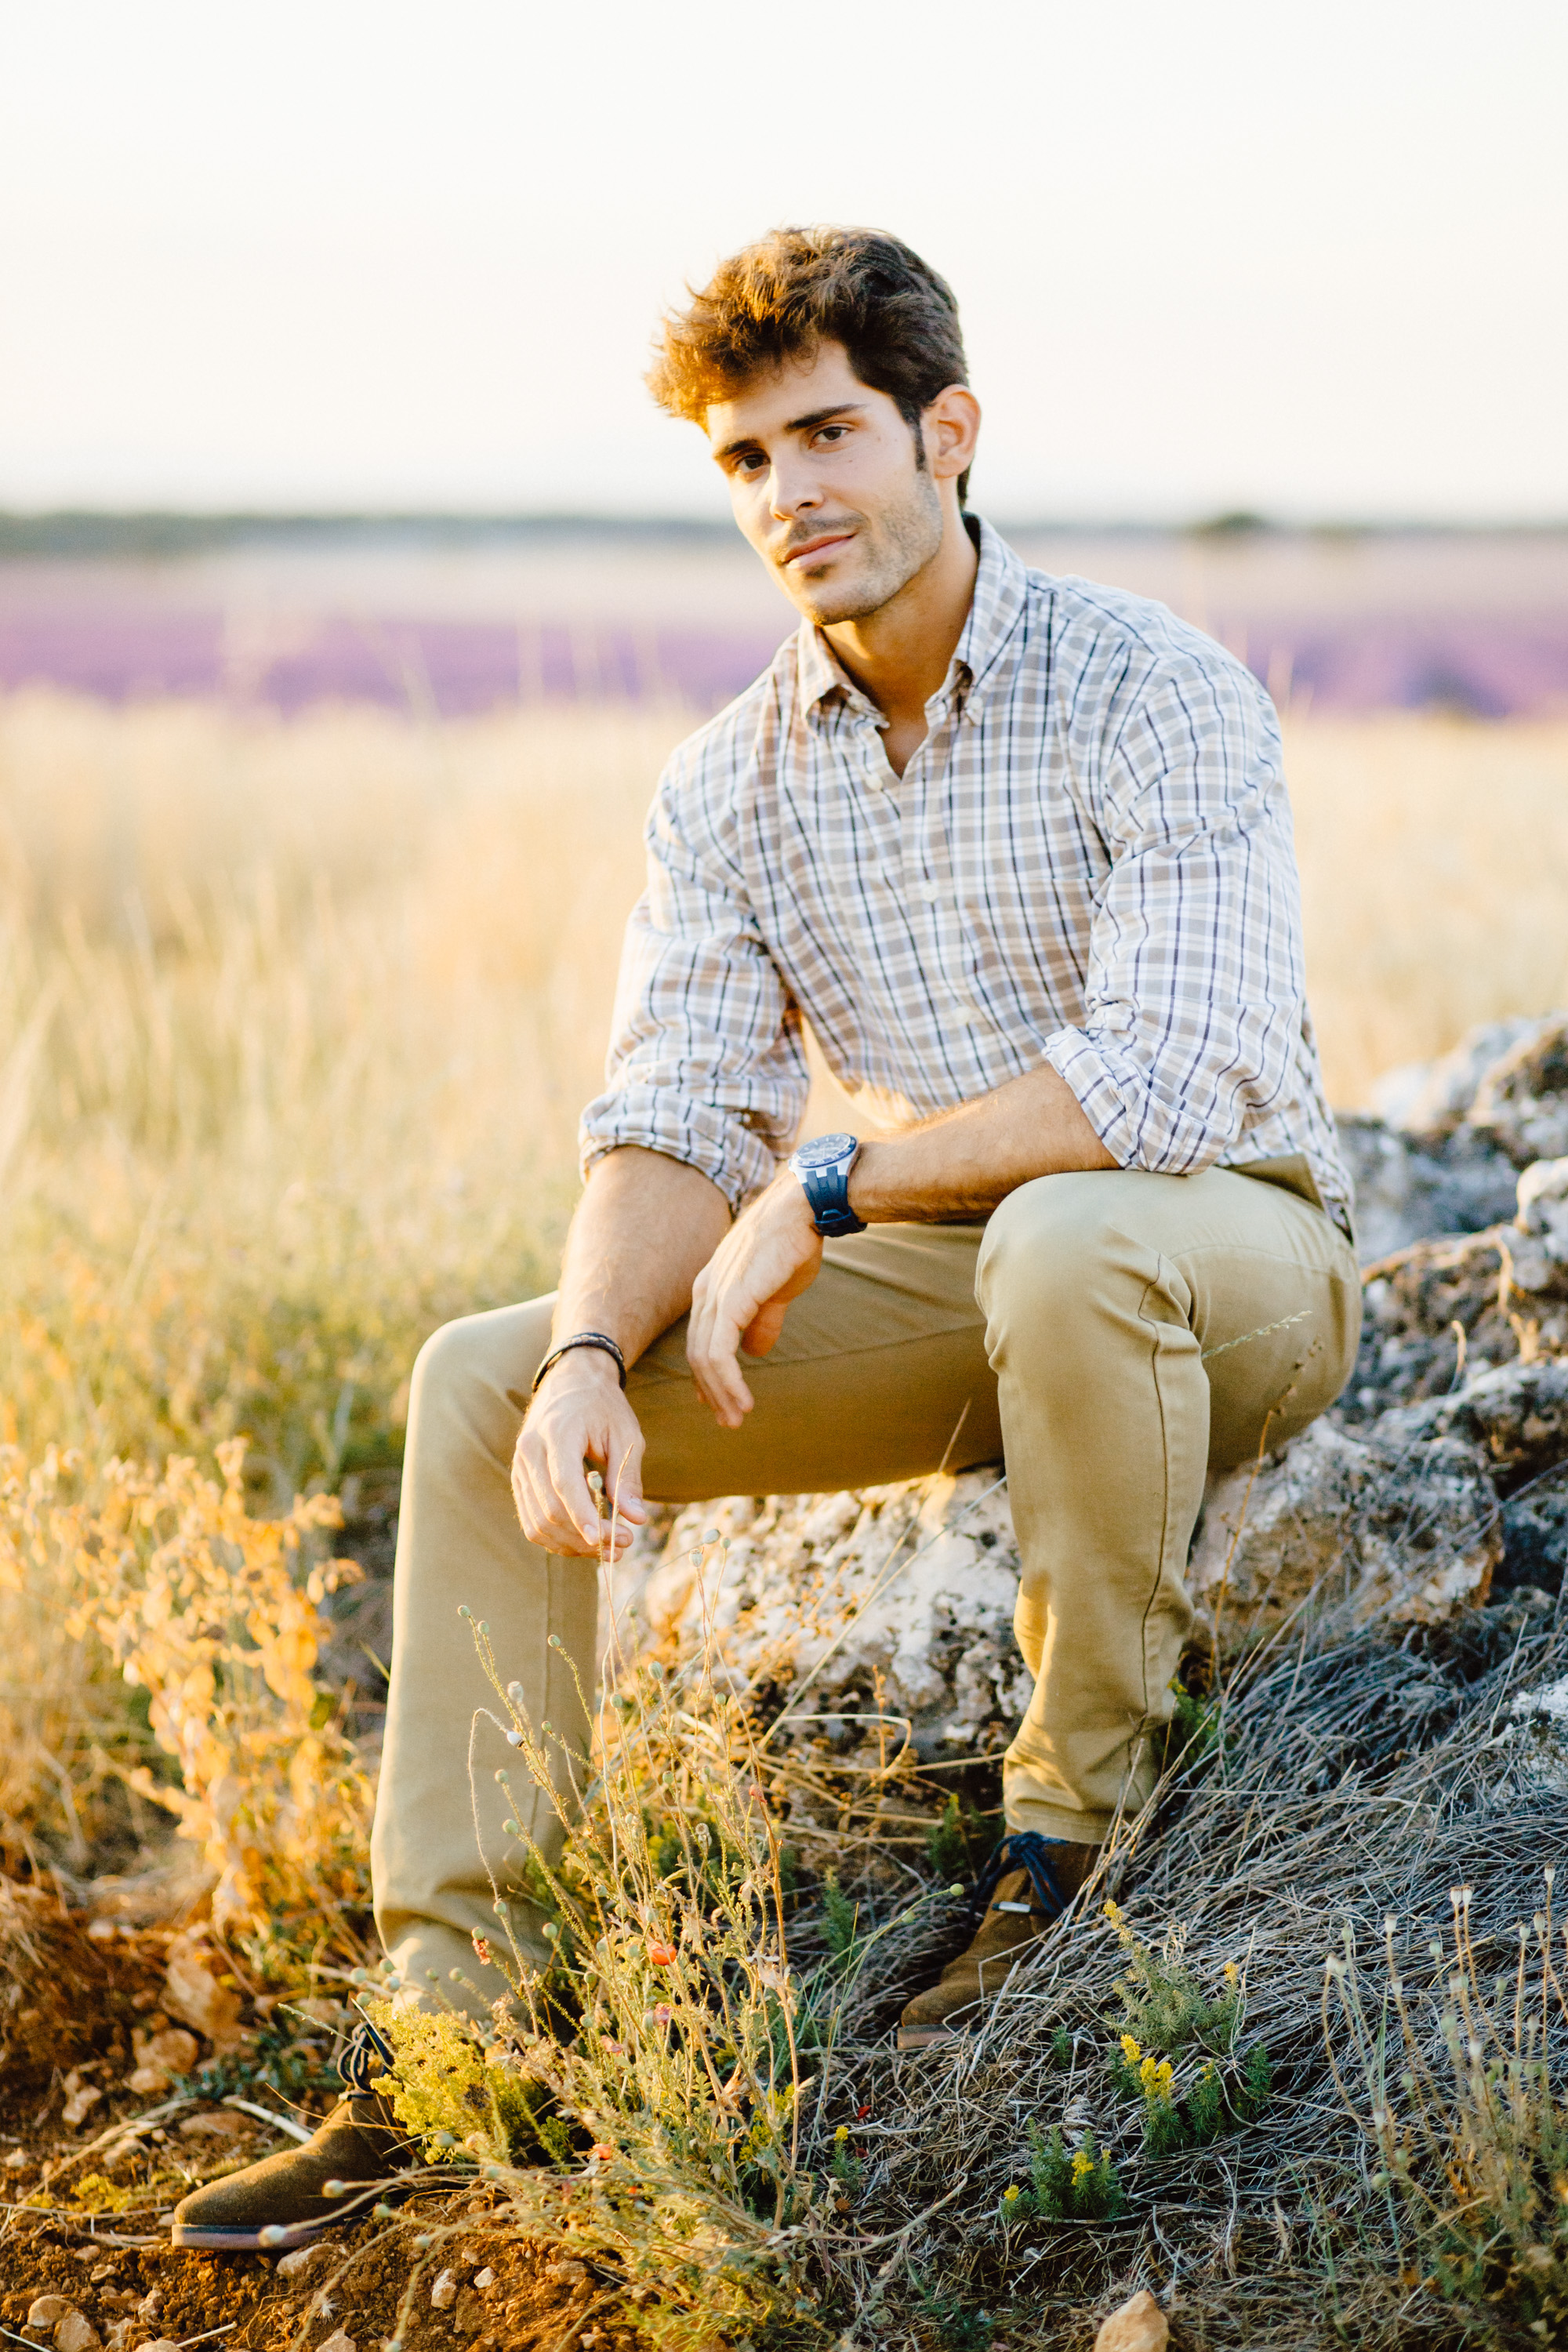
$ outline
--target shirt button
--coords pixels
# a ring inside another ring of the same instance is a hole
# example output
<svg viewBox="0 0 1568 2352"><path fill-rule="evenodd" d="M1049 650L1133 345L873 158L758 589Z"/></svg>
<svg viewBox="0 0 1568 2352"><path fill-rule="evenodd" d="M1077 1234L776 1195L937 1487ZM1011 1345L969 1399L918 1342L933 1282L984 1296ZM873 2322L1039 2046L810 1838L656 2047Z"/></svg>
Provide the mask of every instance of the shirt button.
<svg viewBox="0 0 1568 2352"><path fill-rule="evenodd" d="M916 886L914 895L922 901L929 904L935 904L941 897L940 886L932 883L924 883Z"/></svg>

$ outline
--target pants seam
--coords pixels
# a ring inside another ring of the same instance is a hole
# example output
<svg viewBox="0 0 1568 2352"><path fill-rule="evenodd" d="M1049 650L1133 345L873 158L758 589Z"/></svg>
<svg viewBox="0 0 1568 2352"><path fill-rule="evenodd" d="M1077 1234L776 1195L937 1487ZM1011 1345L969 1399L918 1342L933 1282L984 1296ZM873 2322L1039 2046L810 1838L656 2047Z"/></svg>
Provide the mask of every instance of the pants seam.
<svg viewBox="0 0 1568 2352"><path fill-rule="evenodd" d="M1147 1724L1151 1711L1148 1678L1148 1627L1150 1615L1163 1582L1169 1539L1171 1501L1170 1436L1163 1395L1159 1375L1160 1354L1159 1324L1145 1313L1149 1292L1162 1279L1164 1270L1164 1259L1157 1257L1155 1275L1146 1281L1140 1299L1139 1318L1150 1329L1151 1373L1161 1423L1163 1489L1160 1542L1153 1577L1140 1620L1140 1664L1143 1706L1142 1723Z"/></svg>
<svg viewBox="0 0 1568 2352"><path fill-rule="evenodd" d="M913 1339L908 1335L846 1348L827 1348L783 1366L769 1359L742 1359L748 1370L748 1377L772 1370L797 1370L826 1362L846 1361L960 1333L985 1330L985 1318L978 1314L972 1321L961 1322L922 1333ZM650 1381L660 1380L674 1383L690 1376L658 1370L644 1375ZM634 1370L634 1378L641 1370L641 1360Z"/></svg>

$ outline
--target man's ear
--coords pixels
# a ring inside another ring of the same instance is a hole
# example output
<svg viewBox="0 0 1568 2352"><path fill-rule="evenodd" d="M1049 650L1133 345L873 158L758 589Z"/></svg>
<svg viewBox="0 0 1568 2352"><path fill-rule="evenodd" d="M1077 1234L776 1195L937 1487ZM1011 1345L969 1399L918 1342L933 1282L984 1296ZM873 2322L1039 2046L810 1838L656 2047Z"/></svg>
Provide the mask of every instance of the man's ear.
<svg viewBox="0 0 1568 2352"><path fill-rule="evenodd" d="M935 479L955 478L963 474L973 463L981 419L980 404L967 386L956 384L946 387L922 412L921 424L928 467Z"/></svg>

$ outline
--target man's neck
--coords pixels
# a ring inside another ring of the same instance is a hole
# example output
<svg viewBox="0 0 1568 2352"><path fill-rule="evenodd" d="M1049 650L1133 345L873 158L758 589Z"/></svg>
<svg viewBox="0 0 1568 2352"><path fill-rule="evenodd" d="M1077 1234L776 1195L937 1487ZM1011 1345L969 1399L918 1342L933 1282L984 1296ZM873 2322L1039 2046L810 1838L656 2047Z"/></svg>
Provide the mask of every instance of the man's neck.
<svg viewBox="0 0 1568 2352"><path fill-rule="evenodd" d="M889 603L864 619L828 625L823 633L844 668L888 718L887 755L899 773L926 732L925 704L943 683L968 616L978 564L976 546L955 507L935 555Z"/></svg>

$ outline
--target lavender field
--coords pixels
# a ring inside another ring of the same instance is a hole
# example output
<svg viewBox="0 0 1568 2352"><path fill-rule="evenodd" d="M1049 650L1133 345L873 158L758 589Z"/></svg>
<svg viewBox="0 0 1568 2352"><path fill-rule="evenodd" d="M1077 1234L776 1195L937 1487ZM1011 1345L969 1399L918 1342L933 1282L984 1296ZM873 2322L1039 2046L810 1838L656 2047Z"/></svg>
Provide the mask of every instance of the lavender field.
<svg viewBox="0 0 1568 2352"><path fill-rule="evenodd" d="M208 697L292 713L323 701L368 702L423 718L474 716L517 704L679 699L699 711L716 708L750 680L791 625L792 614L745 549L721 530L535 525L514 527L346 527L336 534L277 531L185 558L0 561L0 688L47 683L115 702L155 697ZM1568 533L1040 531L1012 533L1026 560L1052 572L1077 572L1159 598L1237 650L1280 700L1337 713L1434 709L1488 719L1549 716L1568 707Z"/></svg>

